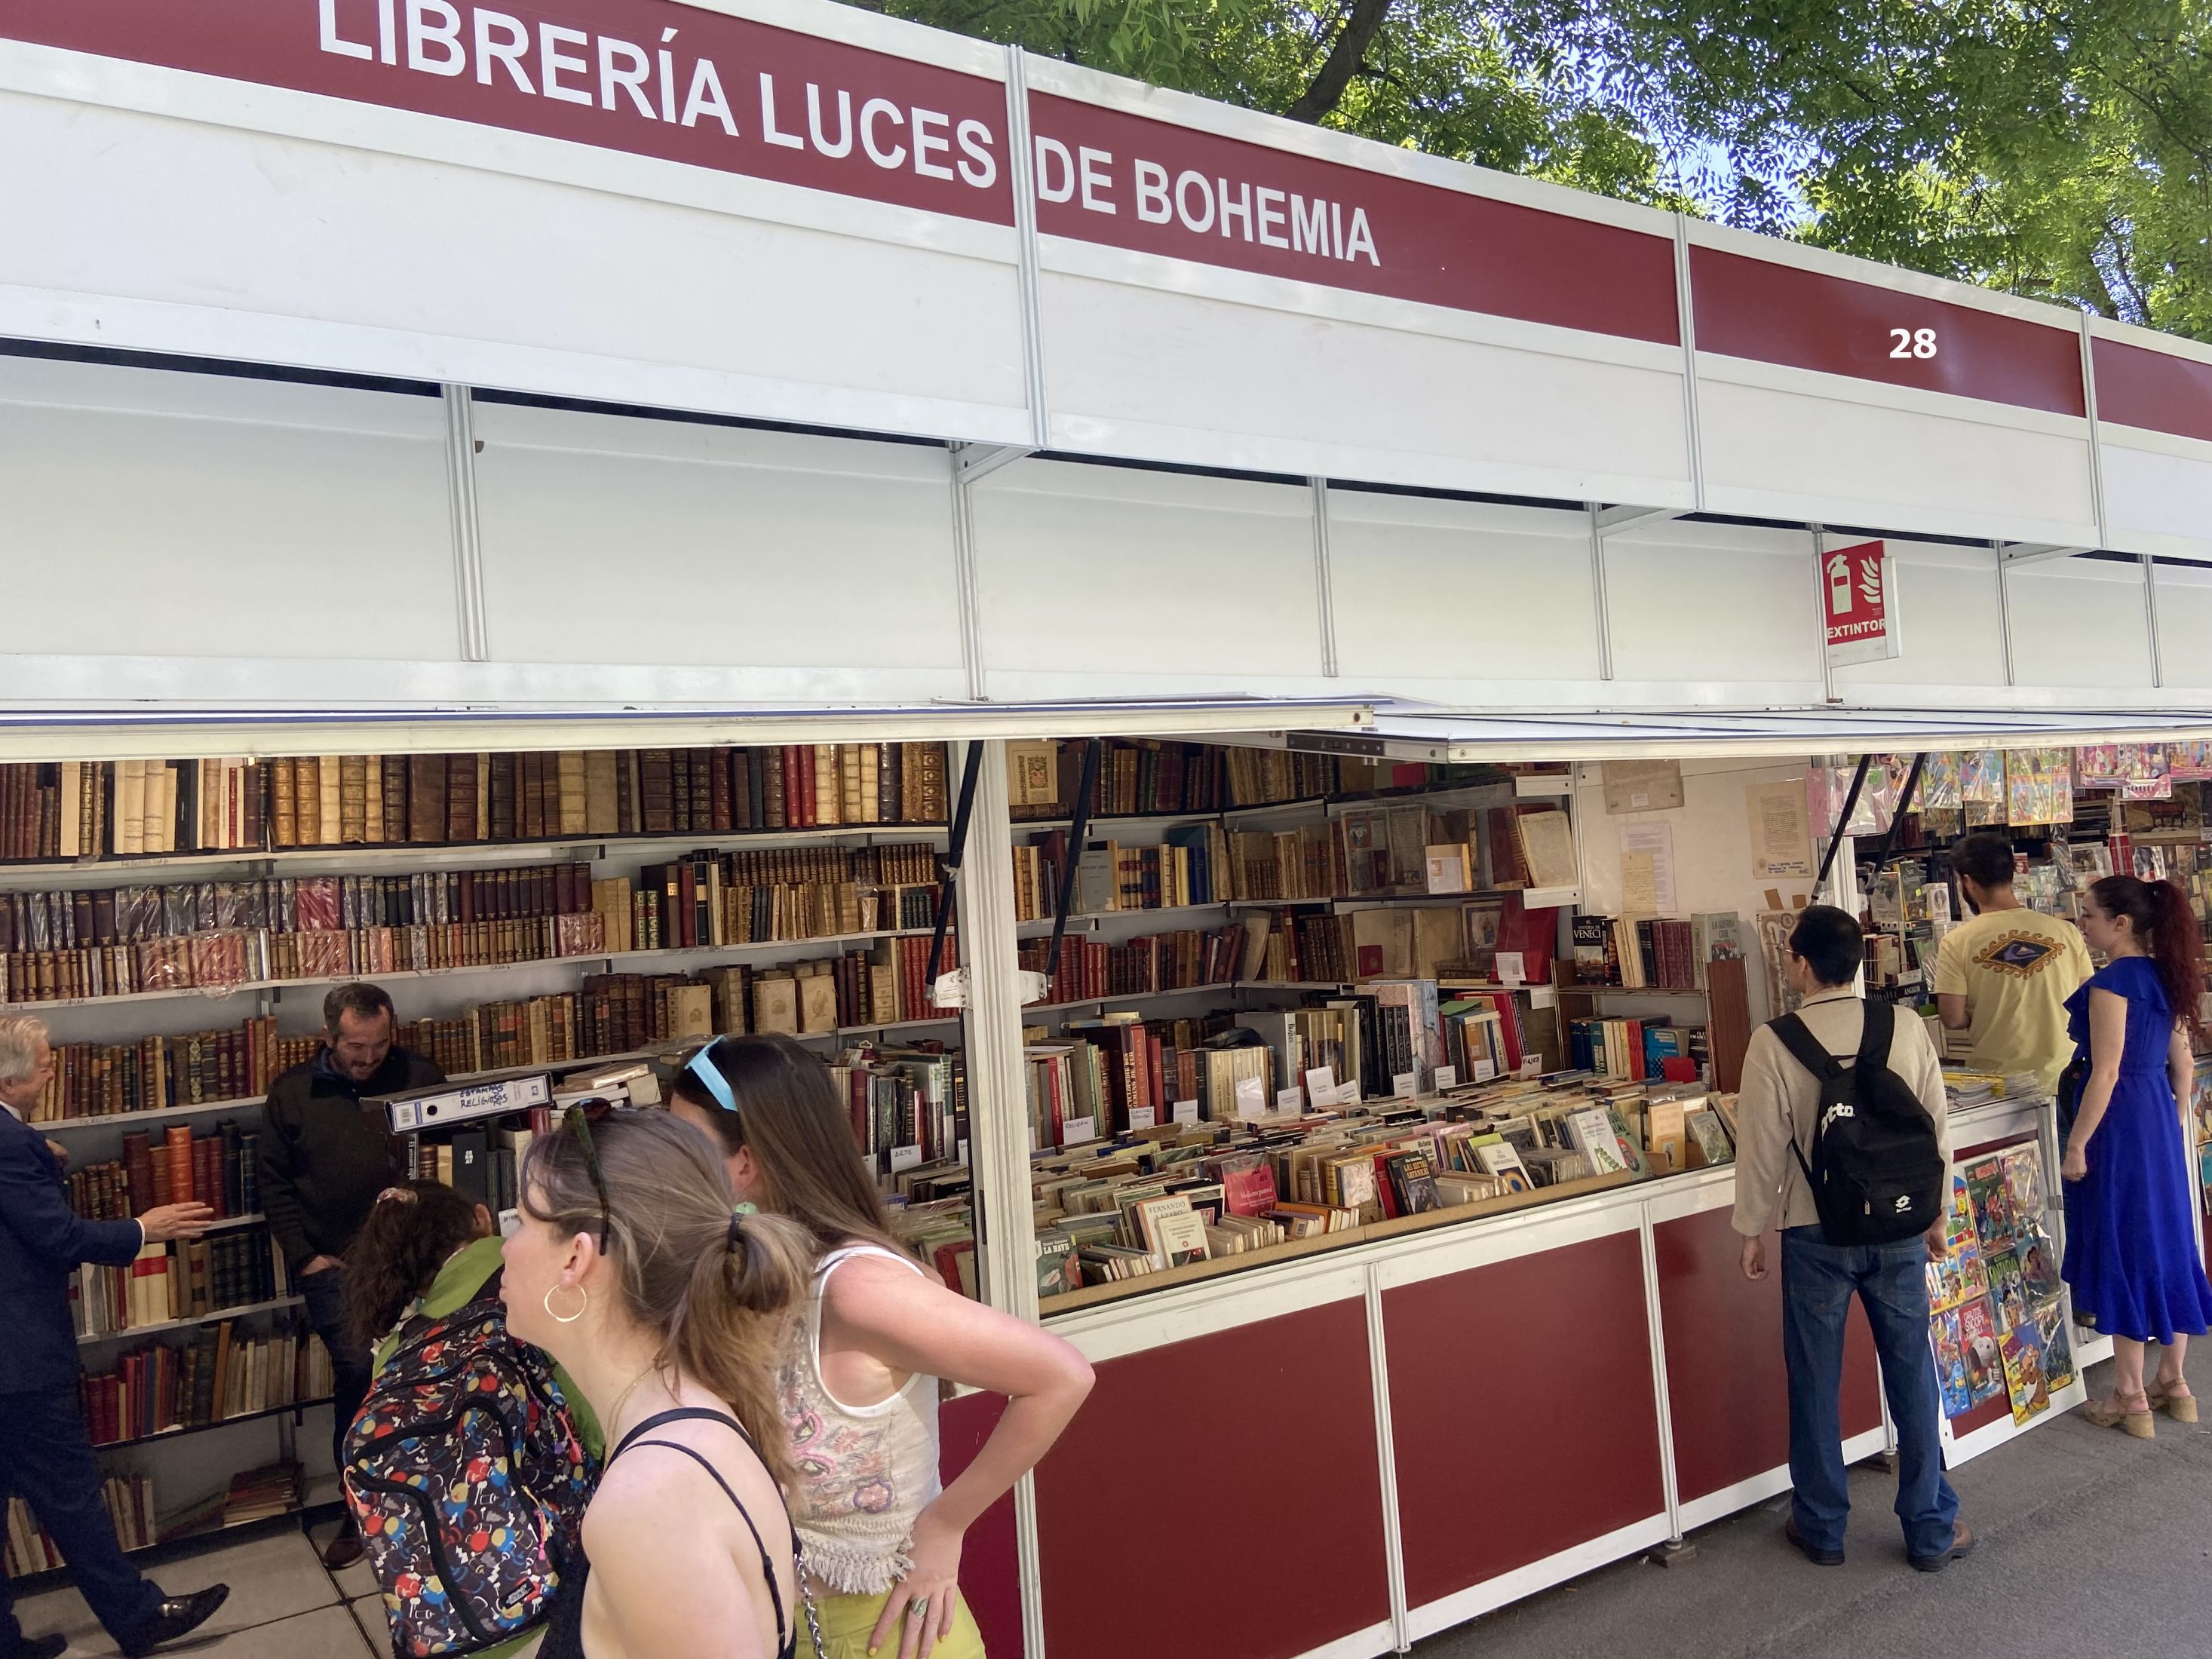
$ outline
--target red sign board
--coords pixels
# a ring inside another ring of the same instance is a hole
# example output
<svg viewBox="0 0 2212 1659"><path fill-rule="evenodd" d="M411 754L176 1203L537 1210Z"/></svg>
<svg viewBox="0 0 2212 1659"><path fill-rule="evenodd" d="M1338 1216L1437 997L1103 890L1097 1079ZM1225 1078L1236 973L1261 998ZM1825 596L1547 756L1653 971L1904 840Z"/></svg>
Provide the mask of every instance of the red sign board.
<svg viewBox="0 0 2212 1659"><path fill-rule="evenodd" d="M10 0L0 11L0 35L27 42L456 119L995 223L1013 223L1003 82L667 0L502 0L495 9L461 0L226 0L185 5L172 0Z"/></svg>
<svg viewBox="0 0 2212 1659"><path fill-rule="evenodd" d="M1890 567L1884 542L1874 541L1845 547L1827 549L1822 555L1822 586L1827 653L1831 665L1838 665L1892 659L1900 654L1899 632L1891 601Z"/></svg>
<svg viewBox="0 0 2212 1659"><path fill-rule="evenodd" d="M2099 337L2092 346L2100 421L2212 441L2212 363Z"/></svg>
<svg viewBox="0 0 2212 1659"><path fill-rule="evenodd" d="M1700 350L2076 416L2087 415L2079 333L2008 314L1935 299L1911 290L1853 280L1787 264L1693 246L1691 258L1696 346Z"/></svg>
<svg viewBox="0 0 2212 1659"><path fill-rule="evenodd" d="M1674 345L1680 337L1672 238L1416 181L1040 92L1030 96L1040 231L1049 234L1433 305Z"/></svg>

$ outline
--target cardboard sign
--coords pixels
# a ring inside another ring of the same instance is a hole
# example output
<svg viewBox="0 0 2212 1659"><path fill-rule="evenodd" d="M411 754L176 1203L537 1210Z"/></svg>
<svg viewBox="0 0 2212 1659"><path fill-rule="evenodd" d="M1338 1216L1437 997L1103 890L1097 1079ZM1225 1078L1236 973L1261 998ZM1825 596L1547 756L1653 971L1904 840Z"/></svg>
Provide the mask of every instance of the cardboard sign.
<svg viewBox="0 0 2212 1659"><path fill-rule="evenodd" d="M1095 1117L1067 1119L1064 1123L1062 1146L1073 1146L1095 1139L1097 1135Z"/></svg>
<svg viewBox="0 0 2212 1659"><path fill-rule="evenodd" d="M917 1145L890 1148L890 1170L895 1174L918 1167L923 1161L923 1149Z"/></svg>
<svg viewBox="0 0 2212 1659"><path fill-rule="evenodd" d="M1436 1067L1434 1078L1435 1087L1439 1092L1456 1087L1459 1080L1456 1067L1445 1066ZM1476 1080L1481 1080L1481 1067L1485 1062L1476 1062Z"/></svg>
<svg viewBox="0 0 2212 1659"><path fill-rule="evenodd" d="M1298 1113L1304 1109L1304 1097L1300 1087L1294 1085L1290 1088L1276 1091L1275 1109L1278 1113Z"/></svg>
<svg viewBox="0 0 2212 1659"><path fill-rule="evenodd" d="M1415 1096L1417 1089L1417 1074L1413 1072L1394 1074L1392 1088L1394 1095L1400 1098L1409 1099Z"/></svg>
<svg viewBox="0 0 2212 1659"><path fill-rule="evenodd" d="M1267 1104L1264 1085L1261 1079L1253 1078L1237 1079L1236 1085L1236 1107L1239 1119L1255 1119L1266 1115Z"/></svg>
<svg viewBox="0 0 2212 1659"><path fill-rule="evenodd" d="M1155 1127L1157 1120L1157 1110L1153 1108L1133 1108L1129 1109L1129 1128L1133 1132L1151 1129Z"/></svg>
<svg viewBox="0 0 2212 1659"><path fill-rule="evenodd" d="M1172 1108L1172 1121L1178 1123L1194 1124L1200 1122L1199 1103L1195 1098L1174 1102Z"/></svg>

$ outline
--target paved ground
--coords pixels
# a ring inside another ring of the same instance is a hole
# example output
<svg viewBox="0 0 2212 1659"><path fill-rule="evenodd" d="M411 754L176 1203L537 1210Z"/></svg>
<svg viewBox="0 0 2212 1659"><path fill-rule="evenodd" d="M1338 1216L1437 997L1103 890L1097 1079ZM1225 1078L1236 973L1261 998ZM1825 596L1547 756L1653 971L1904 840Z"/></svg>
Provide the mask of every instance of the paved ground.
<svg viewBox="0 0 2212 1659"><path fill-rule="evenodd" d="M1878 1466L1854 1471L1846 1565L1815 1569L1781 1540L1787 1496L1697 1533L1698 1559L1671 1570L1627 1561L1417 1645L1420 1659L1584 1659L1595 1654L1649 1659L2074 1659L2114 1647L2180 1656L2212 1655L2212 1424L2186 1428L2160 1416L2157 1440L2145 1443L2068 1417L1969 1463L1954 1475L1966 1518L1983 1540L1975 1554L1934 1577L1909 1571L1893 1513L1894 1484ZM2191 1354L2191 1389L2212 1397L2212 1353ZM2109 1366L2091 1372L2092 1395L2109 1388Z"/></svg>

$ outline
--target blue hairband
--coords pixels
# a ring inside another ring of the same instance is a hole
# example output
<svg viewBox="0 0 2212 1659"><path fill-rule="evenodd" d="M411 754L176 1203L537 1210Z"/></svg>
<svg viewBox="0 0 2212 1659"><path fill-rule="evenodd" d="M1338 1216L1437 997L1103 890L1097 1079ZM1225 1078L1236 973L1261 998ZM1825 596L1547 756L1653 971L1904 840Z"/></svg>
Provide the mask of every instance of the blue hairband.
<svg viewBox="0 0 2212 1659"><path fill-rule="evenodd" d="M686 1061L685 1071L698 1080L723 1111L736 1115L738 1108L728 1080L709 1058L721 1040L718 1036Z"/></svg>

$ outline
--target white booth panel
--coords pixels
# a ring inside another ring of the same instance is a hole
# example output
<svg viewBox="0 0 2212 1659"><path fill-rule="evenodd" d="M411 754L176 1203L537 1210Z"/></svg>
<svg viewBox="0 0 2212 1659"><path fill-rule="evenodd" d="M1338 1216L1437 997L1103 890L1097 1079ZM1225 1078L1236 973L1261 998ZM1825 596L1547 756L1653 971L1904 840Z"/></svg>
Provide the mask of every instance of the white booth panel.
<svg viewBox="0 0 2212 1659"><path fill-rule="evenodd" d="M1023 461L991 475L971 492L981 653L994 696L1042 695L1112 684L1140 696L1147 687L1253 689L1255 677L1280 681L1321 673L1321 626L1310 490L1300 487L1077 463Z"/></svg>
<svg viewBox="0 0 2212 1659"><path fill-rule="evenodd" d="M839 667L861 676L890 674L938 693L957 689L915 674L935 669L957 676L961 663L948 458L938 446L865 442L717 425L582 413L478 400L477 483L489 641L495 661L591 664L623 661L732 668Z"/></svg>
<svg viewBox="0 0 2212 1659"><path fill-rule="evenodd" d="M1589 354L1584 336L1527 325L1462 327L1460 316L1442 308L1342 294L1257 276L1205 271L1158 288L1103 270L1173 264L1052 240L1039 289L1054 446L1133 458L1506 494L1692 506L1680 356L1669 349L1622 343L1633 364Z"/></svg>
<svg viewBox="0 0 2212 1659"><path fill-rule="evenodd" d="M2161 564L2157 568L2161 653L2168 689L2212 687L2212 567Z"/></svg>
<svg viewBox="0 0 2212 1659"><path fill-rule="evenodd" d="M1029 435L1013 231L870 204L641 158L585 155L605 183L560 178L580 167L569 146L393 112L382 121L424 124L447 149L495 157L543 151L548 176L0 91L0 152L40 160L0 172L0 332L284 362L792 421L1010 441ZM914 242L863 232L913 227ZM317 101L269 91L259 100Z"/></svg>
<svg viewBox="0 0 2212 1659"><path fill-rule="evenodd" d="M1699 414L1707 507L1714 512L1865 525L1903 532L2091 545L2097 541L2086 423L2068 417L2004 410L2004 419L1977 419L1974 403L1902 389L1875 393L1840 377L1699 354Z"/></svg>
<svg viewBox="0 0 2212 1659"><path fill-rule="evenodd" d="M1447 682L1520 683L1596 680L1601 673L1589 525L1582 514L1338 488L1328 492L1333 609L1340 673L1353 684L1382 687L1419 682L1435 700L1455 702Z"/></svg>
<svg viewBox="0 0 2212 1659"><path fill-rule="evenodd" d="M2113 550L2201 558L2212 557L2212 442L2100 423L2100 449L2108 531L2106 544Z"/></svg>
<svg viewBox="0 0 2212 1659"><path fill-rule="evenodd" d="M1820 684L1821 637L1811 535L1761 527L1675 521L1607 538L1607 601L1616 677L1624 681L1710 683L1725 688L1729 682Z"/></svg>
<svg viewBox="0 0 2212 1659"><path fill-rule="evenodd" d="M0 356L0 562L8 571L9 613L36 624L9 647L51 656L453 659L459 647L443 409L436 398L233 377ZM39 696L40 685L8 684L9 696Z"/></svg>
<svg viewBox="0 0 2212 1659"><path fill-rule="evenodd" d="M1938 688L1996 688L2006 684L2002 620L1995 550L1889 538L1890 581L1887 596L1899 635L1900 652L1894 659L1837 667L1833 675L1836 689L1846 697L1886 687ZM1832 532L1830 546L1848 544L1862 538Z"/></svg>
<svg viewBox="0 0 2212 1659"><path fill-rule="evenodd" d="M2037 563L2011 570L2008 576L2015 677L2021 686L2089 687L2150 690L2153 683L2144 574L2139 562L2075 557Z"/></svg>

